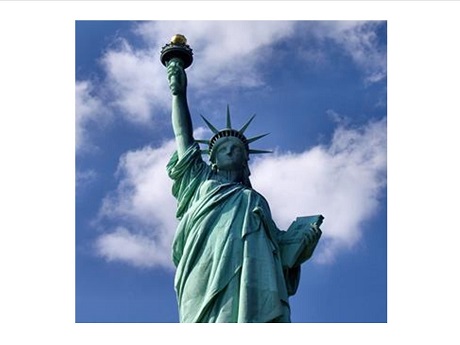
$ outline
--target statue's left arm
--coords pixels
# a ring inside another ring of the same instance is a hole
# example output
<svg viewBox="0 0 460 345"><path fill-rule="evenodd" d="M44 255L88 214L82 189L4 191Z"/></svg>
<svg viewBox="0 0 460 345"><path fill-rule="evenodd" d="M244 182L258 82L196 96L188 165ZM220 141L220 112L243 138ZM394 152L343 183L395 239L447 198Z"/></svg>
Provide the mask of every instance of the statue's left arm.
<svg viewBox="0 0 460 345"><path fill-rule="evenodd" d="M311 258L320 238L322 233L319 227L323 218L321 215L306 217L300 217L291 225L287 231L282 231L278 230L278 243L280 254L280 258L288 295L292 296L296 293L300 280L300 276L301 264Z"/></svg>
<svg viewBox="0 0 460 345"><path fill-rule="evenodd" d="M278 231L278 243L280 247L282 262L284 267L291 268L299 265L311 258L320 238L322 234L320 228L323 218L320 214L315 216L303 217L297 218L291 225L287 231Z"/></svg>

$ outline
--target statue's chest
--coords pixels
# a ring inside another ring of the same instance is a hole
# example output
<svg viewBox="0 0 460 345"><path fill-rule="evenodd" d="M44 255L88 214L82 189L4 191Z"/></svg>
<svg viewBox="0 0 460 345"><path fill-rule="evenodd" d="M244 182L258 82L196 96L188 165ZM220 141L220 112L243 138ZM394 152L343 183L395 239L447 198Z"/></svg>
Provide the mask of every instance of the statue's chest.
<svg viewBox="0 0 460 345"><path fill-rule="evenodd" d="M213 179L209 179L209 180L204 181L201 185L198 190L198 199L202 199L202 198L207 196L218 188L221 184L221 183Z"/></svg>

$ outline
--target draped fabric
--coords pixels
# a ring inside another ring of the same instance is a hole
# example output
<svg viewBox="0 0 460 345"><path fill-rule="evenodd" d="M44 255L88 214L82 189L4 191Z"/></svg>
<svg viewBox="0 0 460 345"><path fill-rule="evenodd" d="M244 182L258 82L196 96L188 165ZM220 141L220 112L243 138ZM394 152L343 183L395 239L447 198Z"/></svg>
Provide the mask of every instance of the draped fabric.
<svg viewBox="0 0 460 345"><path fill-rule="evenodd" d="M280 250L292 250L292 245L282 245L295 242L308 249L308 230L303 234L298 232L290 236L288 231L279 231L272 220L268 204L264 198L254 190L239 183L230 183L220 178L202 159L199 147L195 144L191 146L180 160L175 152L166 169L173 180L172 194L178 201L176 214L179 222L173 243L172 256L176 268L175 285L179 309L180 322L290 322L289 295L295 293L299 280L300 270L299 263L290 268L283 264Z"/></svg>

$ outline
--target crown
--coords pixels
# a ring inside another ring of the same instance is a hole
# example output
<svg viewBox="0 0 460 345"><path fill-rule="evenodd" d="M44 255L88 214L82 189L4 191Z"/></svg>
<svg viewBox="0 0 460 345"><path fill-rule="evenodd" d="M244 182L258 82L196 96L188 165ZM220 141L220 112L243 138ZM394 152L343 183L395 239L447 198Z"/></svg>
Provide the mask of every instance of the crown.
<svg viewBox="0 0 460 345"><path fill-rule="evenodd" d="M222 138L227 137L232 137L236 138L240 140L244 146L248 155L253 154L257 154L272 153L272 151L264 150L250 149L249 144L269 134L267 133L250 138L247 138L244 134L246 130L254 118L255 114L246 122L240 130L233 129L232 127L229 107L227 104L226 128L219 130L214 126L202 115L201 116L204 121L208 127L214 134L210 140L196 140L198 143L207 144L209 149L201 151L204 153L208 153L211 158L213 153L213 149L217 141Z"/></svg>

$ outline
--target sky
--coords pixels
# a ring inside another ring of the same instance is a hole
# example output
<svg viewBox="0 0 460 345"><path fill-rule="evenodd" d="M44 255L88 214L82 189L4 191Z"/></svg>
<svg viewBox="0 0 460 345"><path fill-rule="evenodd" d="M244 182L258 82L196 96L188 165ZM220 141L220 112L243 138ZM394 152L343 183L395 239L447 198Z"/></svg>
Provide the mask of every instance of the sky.
<svg viewBox="0 0 460 345"><path fill-rule="evenodd" d="M176 33L184 33L194 52L194 62L188 69L188 99L197 139L212 137L199 115L203 115L219 128L224 128L227 103L236 127L241 127L252 114L257 114L246 135L271 134L255 143L253 148L273 150L273 154L252 157L250 161L251 179L254 188L268 199L277 226L285 231L296 217L317 214L324 215L323 235L313 258L303 265L299 290L291 300L292 322L387 322L387 23L383 21L76 21L76 79L75 83L76 113L76 322L178 322L177 306L173 284L174 270L171 260L171 244L177 222L175 216L176 202L171 193L172 182L167 176L165 167L175 147L170 120L171 101L164 68L159 59L160 48Z"/></svg>
<svg viewBox="0 0 460 345"><path fill-rule="evenodd" d="M460 51L457 46L460 2L432 1L311 1L180 2L142 1L75 1L43 2L1 1L0 6L0 34L2 49L0 60L0 154L2 158L0 202L2 206L0 252L0 316L3 322L0 343L28 343L43 339L49 344L103 344L194 342L213 344L222 337L235 342L248 334L273 344L303 340L323 344L349 343L358 344L424 341L456 343L456 313L459 309L457 197L460 192L458 154L458 90ZM256 156L251 160L252 184L268 198L278 226L283 228L296 216L320 212L326 217L323 227L324 234L313 259L302 267L302 279L297 295L291 298L293 325L190 326L176 323L173 271L167 256L173 221L164 169L167 155L174 149L164 71L158 62L158 49L174 34L165 26L165 33L138 27L138 20L189 20L328 20L305 36L287 26L246 33L236 41L220 32L184 31L195 53L195 61L188 71L190 80L189 97L196 133L205 135L199 113L222 125L228 103L237 126L257 114L247 134L272 133L257 142L257 148L274 150L271 156ZM386 22L386 51L376 51L375 41L384 48L384 28L379 28L377 42L368 35L367 63L362 61L365 36L377 28L362 28L360 41L351 27L339 41L346 28L336 25L345 20ZM278 161L285 163L270 175L288 188L279 192L269 181L265 167ZM379 139L382 127L386 129L387 160L380 161ZM96 20L90 34L75 24L82 20ZM136 187L150 184L152 194L141 194ZM98 20L130 20L102 25ZM348 181L359 178L362 189L349 191L359 185ZM382 55L387 54L387 70L382 69ZM232 56L236 44L242 56ZM301 98L308 106L294 107ZM296 180L295 188L286 185ZM162 181L160 189L152 188Z"/></svg>

